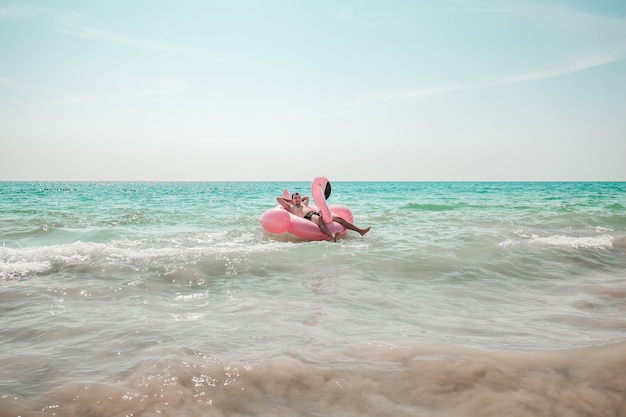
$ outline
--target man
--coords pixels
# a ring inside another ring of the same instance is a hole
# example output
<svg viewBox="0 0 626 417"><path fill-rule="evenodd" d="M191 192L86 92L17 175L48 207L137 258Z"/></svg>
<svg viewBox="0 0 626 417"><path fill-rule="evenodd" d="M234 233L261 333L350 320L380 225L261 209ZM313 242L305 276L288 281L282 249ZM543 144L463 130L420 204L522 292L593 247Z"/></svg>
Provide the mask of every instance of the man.
<svg viewBox="0 0 626 417"><path fill-rule="evenodd" d="M320 213L309 206L309 196L302 197L299 193L295 192L292 196L291 200L281 197L277 197L277 202L283 207L295 215L304 218L313 222L319 226L322 232L335 242L339 239L339 232L333 235L324 221ZM333 215L332 217L332 221L336 222L346 228L357 232L362 236L366 234L372 227L360 228L340 217Z"/></svg>

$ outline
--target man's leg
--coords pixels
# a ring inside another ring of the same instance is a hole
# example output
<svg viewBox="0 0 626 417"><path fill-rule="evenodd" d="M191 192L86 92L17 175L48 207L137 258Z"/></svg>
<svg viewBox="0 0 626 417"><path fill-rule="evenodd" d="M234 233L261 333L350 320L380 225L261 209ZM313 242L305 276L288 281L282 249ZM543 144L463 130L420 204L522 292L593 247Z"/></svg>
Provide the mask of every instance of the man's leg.
<svg viewBox="0 0 626 417"><path fill-rule="evenodd" d="M332 233L329 229L327 225L320 216L318 216L314 215L313 217L320 228L324 234L325 234L331 239L336 242L338 240L339 234L340 233L336 233L334 236Z"/></svg>
<svg viewBox="0 0 626 417"><path fill-rule="evenodd" d="M371 228L371 227L366 228L362 229L347 221L341 217L337 216L333 216L333 221L334 221L349 229L357 232L362 236L368 232Z"/></svg>

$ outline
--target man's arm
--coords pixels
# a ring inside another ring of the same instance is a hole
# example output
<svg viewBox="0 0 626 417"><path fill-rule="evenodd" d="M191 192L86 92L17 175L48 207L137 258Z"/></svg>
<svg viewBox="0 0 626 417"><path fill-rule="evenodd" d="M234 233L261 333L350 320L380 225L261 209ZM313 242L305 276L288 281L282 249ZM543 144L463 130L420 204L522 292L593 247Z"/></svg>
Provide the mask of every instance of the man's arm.
<svg viewBox="0 0 626 417"><path fill-rule="evenodd" d="M291 211L291 209L292 203L291 205L292 200L290 199L286 199L282 197L277 197L277 201L281 206L290 211Z"/></svg>

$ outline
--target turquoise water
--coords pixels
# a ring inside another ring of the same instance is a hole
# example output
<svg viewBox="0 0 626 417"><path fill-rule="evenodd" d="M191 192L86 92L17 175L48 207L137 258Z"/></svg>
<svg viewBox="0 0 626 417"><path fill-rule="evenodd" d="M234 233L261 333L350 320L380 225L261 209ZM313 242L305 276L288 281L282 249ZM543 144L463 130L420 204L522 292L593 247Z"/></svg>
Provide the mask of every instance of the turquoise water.
<svg viewBox="0 0 626 417"><path fill-rule="evenodd" d="M483 416L518 415L597 415L598 409L617 416L626 409L626 205L626 183L468 183L334 182L329 203L350 206L358 226L373 226L364 237L352 232L338 242L305 242L289 235L269 235L257 221L284 188L308 194L309 182L281 182L99 183L0 183L0 415L122 416L191 415L282 415L286 416L437 415Z"/></svg>

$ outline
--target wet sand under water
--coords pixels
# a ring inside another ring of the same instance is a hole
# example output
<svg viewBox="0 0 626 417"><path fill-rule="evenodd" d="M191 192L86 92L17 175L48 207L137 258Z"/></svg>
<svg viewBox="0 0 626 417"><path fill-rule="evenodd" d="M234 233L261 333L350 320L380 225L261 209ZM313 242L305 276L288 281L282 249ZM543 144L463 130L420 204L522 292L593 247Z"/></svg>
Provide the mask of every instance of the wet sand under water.
<svg viewBox="0 0 626 417"><path fill-rule="evenodd" d="M609 346L562 351L494 352L448 345L409 346L366 345L346 350L317 350L298 357L277 357L254 364L226 364L195 351L171 352L154 361L141 361L131 370L118 374L118 381L88 381L61 385L50 392L5 394L0 400L0 416L169 416L251 416L261 415L284 416L512 416L626 416L626 343Z"/></svg>

